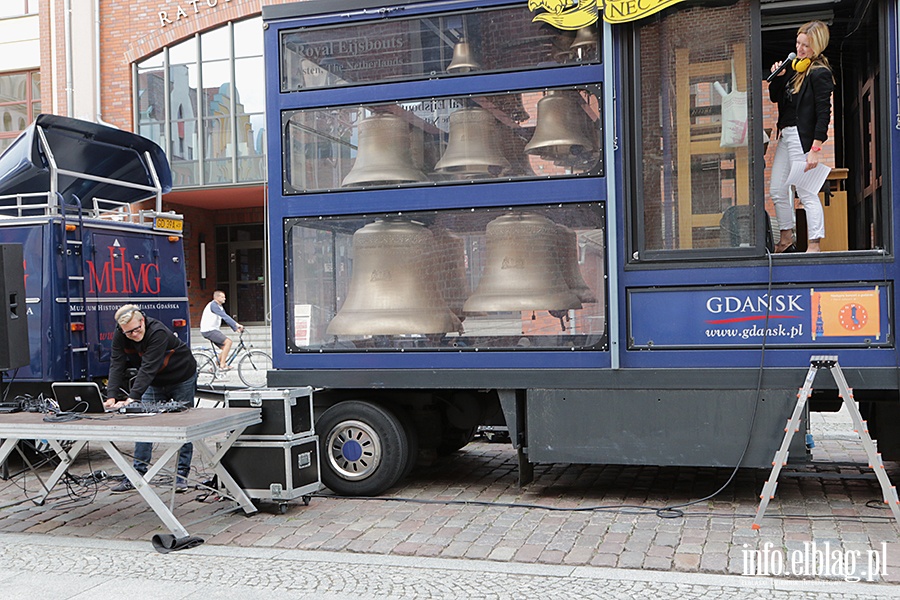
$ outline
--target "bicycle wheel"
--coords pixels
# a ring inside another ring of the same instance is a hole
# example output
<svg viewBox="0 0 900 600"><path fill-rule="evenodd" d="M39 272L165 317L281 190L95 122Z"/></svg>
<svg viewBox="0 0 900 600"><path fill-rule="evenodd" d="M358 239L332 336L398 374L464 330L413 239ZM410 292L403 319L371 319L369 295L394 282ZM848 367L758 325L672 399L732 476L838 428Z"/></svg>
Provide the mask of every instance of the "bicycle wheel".
<svg viewBox="0 0 900 600"><path fill-rule="evenodd" d="M266 353L260 350L250 350L246 355L242 357L238 365L238 375L242 382L249 387L260 388L265 387L267 383L267 372L272 369L272 358Z"/></svg>
<svg viewBox="0 0 900 600"><path fill-rule="evenodd" d="M205 356L197 356L197 387L211 387L216 377L216 363L211 357Z"/></svg>

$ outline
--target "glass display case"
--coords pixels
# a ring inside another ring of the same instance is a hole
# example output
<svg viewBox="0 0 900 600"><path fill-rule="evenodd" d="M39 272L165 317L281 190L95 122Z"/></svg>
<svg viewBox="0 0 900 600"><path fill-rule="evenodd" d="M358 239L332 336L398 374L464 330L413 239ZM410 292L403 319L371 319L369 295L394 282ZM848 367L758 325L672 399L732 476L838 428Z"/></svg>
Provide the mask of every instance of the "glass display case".
<svg viewBox="0 0 900 600"><path fill-rule="evenodd" d="M284 220L286 300L289 352L404 350L570 349L602 347L606 332L605 252L602 203L587 202L548 206L524 206L327 217L288 218Z"/></svg>
<svg viewBox="0 0 900 600"><path fill-rule="evenodd" d="M345 86L518 70L550 68L574 64L600 62L600 29L595 23L576 31L564 31L533 20L533 14L522 3L513 7L489 8L477 11L453 12L407 18L380 19L370 22L292 29L280 32L281 70L280 89L285 92Z"/></svg>
<svg viewBox="0 0 900 600"><path fill-rule="evenodd" d="M285 111L282 115L286 169L283 194L288 195L329 190L537 178L554 178L602 174L602 140L599 86L584 86L505 93L420 99L392 103Z"/></svg>

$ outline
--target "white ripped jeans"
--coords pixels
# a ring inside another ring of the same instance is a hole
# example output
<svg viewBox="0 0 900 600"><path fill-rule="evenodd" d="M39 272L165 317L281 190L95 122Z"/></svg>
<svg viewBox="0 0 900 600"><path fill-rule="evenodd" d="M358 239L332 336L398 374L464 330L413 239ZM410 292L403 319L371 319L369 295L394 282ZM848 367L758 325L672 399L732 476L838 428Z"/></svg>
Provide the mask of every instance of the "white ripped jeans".
<svg viewBox="0 0 900 600"><path fill-rule="evenodd" d="M806 155L803 151L798 132L796 127L788 127L782 130L778 141L771 171L770 196L775 206L778 225L781 230L793 229L795 220L793 196L791 186L786 183L793 162L806 162ZM797 193L805 210L809 240L817 240L825 237L824 218L823 208L817 193L808 192L798 188Z"/></svg>

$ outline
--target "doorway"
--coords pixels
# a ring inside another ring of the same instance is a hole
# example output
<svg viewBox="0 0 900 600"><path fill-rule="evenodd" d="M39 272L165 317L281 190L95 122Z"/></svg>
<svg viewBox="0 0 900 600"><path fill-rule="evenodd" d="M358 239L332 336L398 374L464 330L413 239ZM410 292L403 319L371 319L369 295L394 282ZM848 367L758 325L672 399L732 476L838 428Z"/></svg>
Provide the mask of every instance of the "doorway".
<svg viewBox="0 0 900 600"><path fill-rule="evenodd" d="M217 288L223 290L228 299L224 309L243 325L265 325L268 321L266 250L264 236L264 227L262 223L219 226L216 228Z"/></svg>

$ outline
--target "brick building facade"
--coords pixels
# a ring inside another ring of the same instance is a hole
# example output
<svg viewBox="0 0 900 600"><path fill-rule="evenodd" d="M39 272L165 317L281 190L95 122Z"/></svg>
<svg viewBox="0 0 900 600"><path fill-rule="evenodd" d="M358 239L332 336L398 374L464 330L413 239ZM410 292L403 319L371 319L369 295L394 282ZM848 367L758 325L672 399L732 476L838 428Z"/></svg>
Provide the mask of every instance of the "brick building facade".
<svg viewBox="0 0 900 600"><path fill-rule="evenodd" d="M40 43L40 77L41 111L102 123L130 131L137 131L135 100L135 64L197 34L260 15L262 5L286 3L286 0L72 0L38 0ZM236 256L227 249L228 237L235 226L248 226L263 231L265 187L262 181L240 185L209 185L175 188L163 198L163 210L175 210L186 218L184 243L192 322L196 327L201 312L215 288L228 283L229 302L226 308L243 322L263 324L268 311L264 284L257 286L262 294L242 294L243 287L232 281L234 273L224 273L222 266ZM259 248L244 258L255 263L248 266L250 273L265 275L265 240L257 240ZM200 279L201 247L206 249L206 280ZM259 87L265 85L260 72Z"/></svg>

